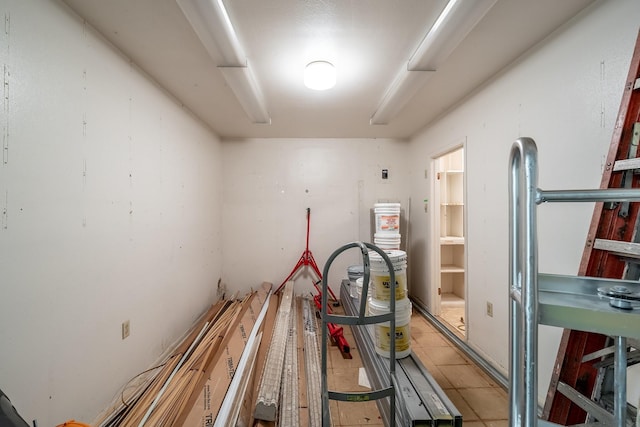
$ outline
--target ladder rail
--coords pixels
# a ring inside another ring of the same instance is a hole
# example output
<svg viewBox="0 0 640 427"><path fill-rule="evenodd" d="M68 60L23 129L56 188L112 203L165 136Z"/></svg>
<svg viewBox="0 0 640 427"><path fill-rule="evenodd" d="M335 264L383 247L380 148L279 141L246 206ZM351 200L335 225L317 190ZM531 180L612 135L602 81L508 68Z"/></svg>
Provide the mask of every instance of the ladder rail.
<svg viewBox="0 0 640 427"><path fill-rule="evenodd" d="M509 200L510 218L509 222L510 248L509 283L510 305L510 348L511 354L509 366L510 380L510 406L509 417L511 426L533 427L537 426L537 354L539 310L538 303L538 251L536 238L537 234L537 205L548 202L640 201L640 189L609 189L542 191L537 186L537 148L533 139L524 137L516 140L510 153ZM614 398L614 418L617 426L623 427L626 419L626 337L615 336L615 378L618 385Z"/></svg>

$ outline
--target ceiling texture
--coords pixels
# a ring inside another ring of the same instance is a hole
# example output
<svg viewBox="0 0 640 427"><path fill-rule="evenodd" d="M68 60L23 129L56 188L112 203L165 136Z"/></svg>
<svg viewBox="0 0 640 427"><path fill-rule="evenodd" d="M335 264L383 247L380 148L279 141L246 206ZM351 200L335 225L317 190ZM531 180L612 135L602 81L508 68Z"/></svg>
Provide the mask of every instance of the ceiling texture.
<svg viewBox="0 0 640 427"><path fill-rule="evenodd" d="M180 7L186 0L62 0L69 7L223 139L266 138L410 138L591 4L594 0L490 0L491 7L428 77L412 90L409 99L397 113L383 124L371 124L371 119L397 75L406 70L410 59L447 5L447 0L205 0L213 3L222 1L252 74L261 92L271 124L254 123L243 108L220 68L225 62L223 53L204 46ZM314 91L303 86L303 72L307 63L323 59L334 64L337 72L337 85L328 91Z"/></svg>

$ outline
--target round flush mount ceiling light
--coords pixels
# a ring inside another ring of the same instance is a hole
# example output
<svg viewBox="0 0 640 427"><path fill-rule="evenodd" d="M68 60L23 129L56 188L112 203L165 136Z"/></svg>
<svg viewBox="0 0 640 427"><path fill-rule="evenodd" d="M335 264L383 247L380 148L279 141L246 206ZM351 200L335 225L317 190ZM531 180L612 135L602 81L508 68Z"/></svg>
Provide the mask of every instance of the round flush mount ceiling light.
<svg viewBox="0 0 640 427"><path fill-rule="evenodd" d="M335 86L336 82L336 69L330 62L324 61L315 61L308 64L305 69L304 78L304 83L306 87L315 90L326 90Z"/></svg>

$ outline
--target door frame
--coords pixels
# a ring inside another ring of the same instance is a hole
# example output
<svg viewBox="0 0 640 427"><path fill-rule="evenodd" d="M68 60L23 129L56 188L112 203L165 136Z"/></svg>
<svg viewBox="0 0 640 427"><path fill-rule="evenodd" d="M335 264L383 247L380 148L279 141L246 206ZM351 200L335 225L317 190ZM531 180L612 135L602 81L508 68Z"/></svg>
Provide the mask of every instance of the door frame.
<svg viewBox="0 0 640 427"><path fill-rule="evenodd" d="M463 257L465 269L464 277L465 317L465 340L468 339L469 330L468 319L468 275L467 270L468 264L467 259L468 247L467 224L467 143L466 137L457 143L448 146L443 150L433 155L430 160L431 178L431 195L430 224L431 228L430 257L429 279L428 310L434 316L439 316L441 312L441 296L438 291L441 286L441 282L440 267L441 263L440 240L440 202L441 198L440 189L440 181L436 178L439 172L439 159L444 156L461 148L464 150L463 161L464 174L463 181L463 219L464 253Z"/></svg>

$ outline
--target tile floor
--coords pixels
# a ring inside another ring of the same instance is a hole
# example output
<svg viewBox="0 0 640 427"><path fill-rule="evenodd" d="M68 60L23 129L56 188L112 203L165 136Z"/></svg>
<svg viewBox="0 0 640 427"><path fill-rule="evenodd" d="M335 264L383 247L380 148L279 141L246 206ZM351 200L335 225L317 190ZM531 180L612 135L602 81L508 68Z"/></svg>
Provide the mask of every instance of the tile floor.
<svg viewBox="0 0 640 427"><path fill-rule="evenodd" d="M463 426L476 427L502 427L508 425L508 393L496 383L441 334L421 315L413 313L411 323L411 340L412 349L448 396L463 416ZM352 348L353 359L343 359L337 349L329 349L328 370L329 389L344 391L366 390L366 388L352 385L358 384L358 372L362 364L357 348ZM383 426L375 402L357 403L330 401L333 425L342 427L369 426ZM355 347L355 341L349 328L345 327L344 335L351 345Z"/></svg>
<svg viewBox="0 0 640 427"><path fill-rule="evenodd" d="M464 339L466 333L465 316L465 300L452 294L442 294L440 319L446 327L461 339Z"/></svg>

